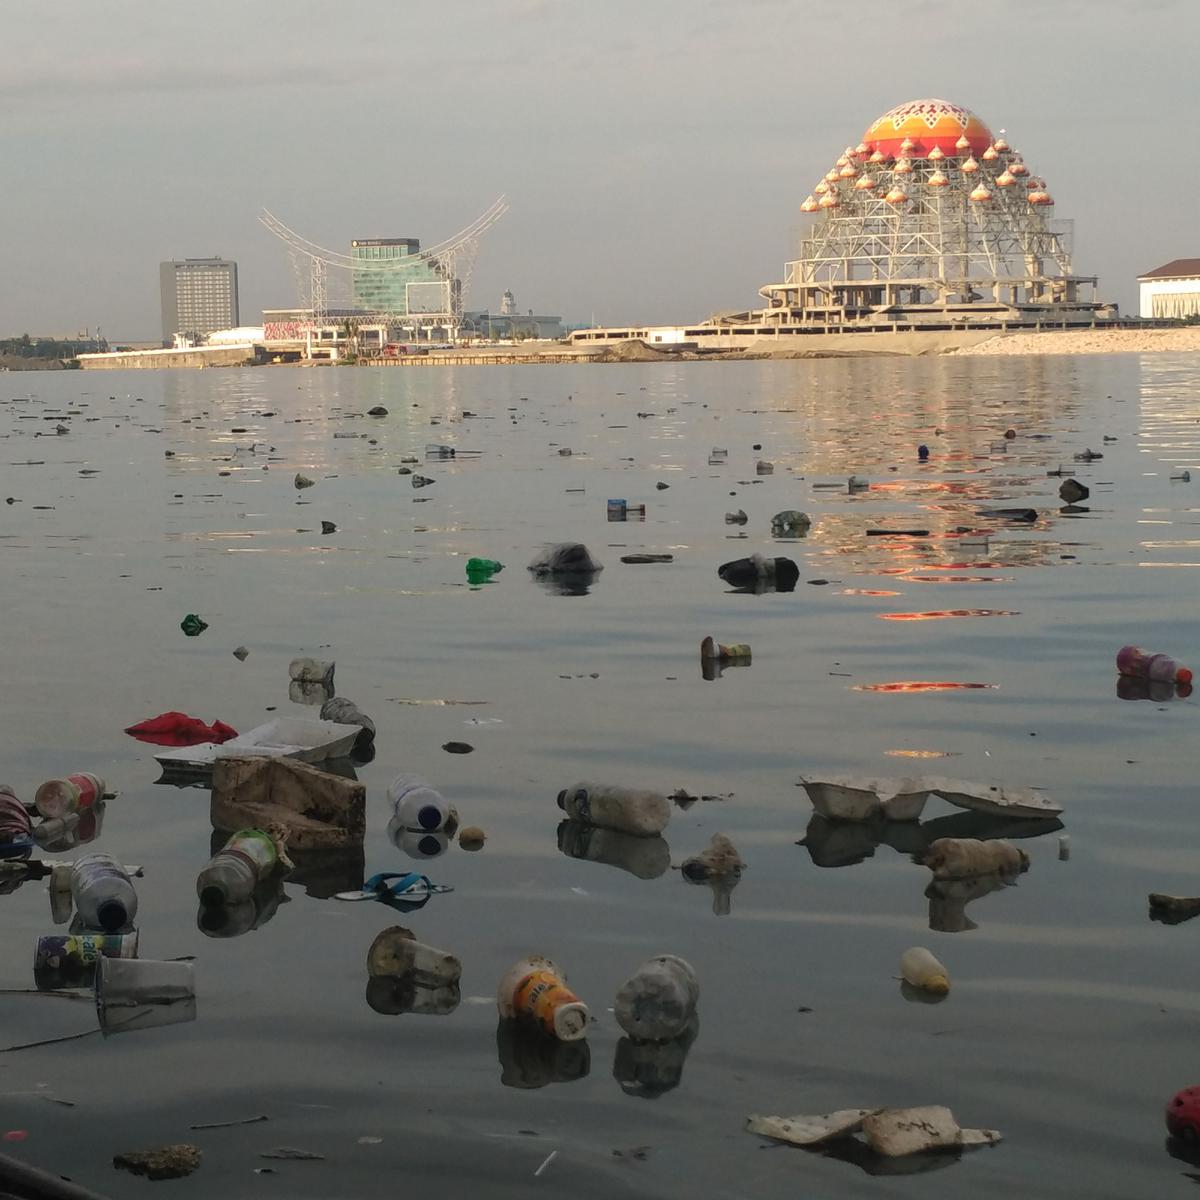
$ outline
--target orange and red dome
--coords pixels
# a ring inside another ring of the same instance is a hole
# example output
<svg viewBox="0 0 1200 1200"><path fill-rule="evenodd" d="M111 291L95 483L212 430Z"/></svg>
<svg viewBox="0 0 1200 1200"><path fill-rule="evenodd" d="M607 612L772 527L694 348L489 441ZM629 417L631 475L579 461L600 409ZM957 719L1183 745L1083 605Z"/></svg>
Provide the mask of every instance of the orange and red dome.
<svg viewBox="0 0 1200 1200"><path fill-rule="evenodd" d="M906 140L911 142L911 149L904 152L914 157L926 157L935 146L945 155L959 157L968 151L980 155L993 144L992 134L985 124L969 110L940 99L923 99L897 106L876 120L863 135L863 144L872 151L880 151L883 155L897 156ZM965 138L966 146L960 144Z"/></svg>

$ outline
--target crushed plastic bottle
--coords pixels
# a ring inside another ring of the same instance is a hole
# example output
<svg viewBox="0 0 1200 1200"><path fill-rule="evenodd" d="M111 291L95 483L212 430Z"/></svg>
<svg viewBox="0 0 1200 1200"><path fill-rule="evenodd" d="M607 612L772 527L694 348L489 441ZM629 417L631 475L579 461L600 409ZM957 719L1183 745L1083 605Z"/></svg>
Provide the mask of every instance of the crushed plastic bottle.
<svg viewBox="0 0 1200 1200"><path fill-rule="evenodd" d="M615 1003L615 1016L623 1030L632 1038L642 1041L668 1041L683 1033L692 1019L699 996L699 986L694 970L684 959L671 955L661 955L648 960L619 988Z"/></svg>
<svg viewBox="0 0 1200 1200"><path fill-rule="evenodd" d="M71 877L71 893L77 915L83 928L116 932L131 924L137 914L137 895L130 878L122 864L110 855L97 853L81 857L73 866Z"/></svg>
<svg viewBox="0 0 1200 1200"><path fill-rule="evenodd" d="M1192 671L1176 662L1173 658L1165 654L1148 651L1134 645L1126 645L1118 651L1116 662L1119 673L1126 676L1144 678L1154 681L1187 684L1192 683Z"/></svg>
<svg viewBox="0 0 1200 1200"><path fill-rule="evenodd" d="M670 819L671 805L663 794L644 790L629 789L609 785L582 782L563 789L557 797L558 806L574 820L643 837L661 834Z"/></svg>
<svg viewBox="0 0 1200 1200"><path fill-rule="evenodd" d="M394 810L394 820L400 828L414 831L443 832L449 837L454 835L459 825L457 810L424 780L414 774L402 774L393 781L388 790L388 799Z"/></svg>
<svg viewBox="0 0 1200 1200"><path fill-rule="evenodd" d="M516 962L501 980L497 993L497 1007L501 1017L531 1023L543 1032L564 1041L580 1040L587 1035L588 1007L567 987L566 976L553 961L541 956L529 956Z"/></svg>
<svg viewBox="0 0 1200 1200"><path fill-rule="evenodd" d="M332 697L323 703L320 712L320 719L341 724L358 725L361 731L355 740L353 748L354 753L361 755L373 745L376 734L376 728L372 719L363 713L354 702L344 697Z"/></svg>
<svg viewBox="0 0 1200 1200"><path fill-rule="evenodd" d="M935 995L947 995L951 987L947 970L930 951L923 947L911 947L902 954L900 962L901 976L910 986Z"/></svg>

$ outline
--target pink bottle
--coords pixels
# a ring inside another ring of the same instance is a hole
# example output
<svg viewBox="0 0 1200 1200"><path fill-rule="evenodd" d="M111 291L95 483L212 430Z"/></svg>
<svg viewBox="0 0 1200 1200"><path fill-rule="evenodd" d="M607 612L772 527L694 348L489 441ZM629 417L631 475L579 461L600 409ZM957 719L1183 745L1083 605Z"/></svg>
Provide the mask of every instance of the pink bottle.
<svg viewBox="0 0 1200 1200"><path fill-rule="evenodd" d="M1190 684L1192 680L1191 670L1176 663L1174 659L1165 654L1149 652L1139 647L1128 645L1119 650L1116 661L1119 673L1123 675L1145 678L1150 680L1183 684Z"/></svg>

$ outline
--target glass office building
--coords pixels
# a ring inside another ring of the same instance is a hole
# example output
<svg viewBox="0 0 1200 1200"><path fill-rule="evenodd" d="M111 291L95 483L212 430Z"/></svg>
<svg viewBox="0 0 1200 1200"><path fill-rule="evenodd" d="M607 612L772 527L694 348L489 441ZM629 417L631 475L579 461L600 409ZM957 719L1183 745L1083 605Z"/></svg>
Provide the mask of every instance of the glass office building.
<svg viewBox="0 0 1200 1200"><path fill-rule="evenodd" d="M445 314L453 311L452 298L456 293L457 281L446 277L433 262L419 256L419 238L397 238L393 239L356 239L351 242L354 304L366 311L416 317L424 315Z"/></svg>

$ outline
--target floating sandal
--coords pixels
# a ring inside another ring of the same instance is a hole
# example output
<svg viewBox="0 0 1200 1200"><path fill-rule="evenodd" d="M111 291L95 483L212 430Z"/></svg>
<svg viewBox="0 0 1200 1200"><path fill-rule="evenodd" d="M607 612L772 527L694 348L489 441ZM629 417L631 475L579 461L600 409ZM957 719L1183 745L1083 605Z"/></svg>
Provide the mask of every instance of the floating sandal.
<svg viewBox="0 0 1200 1200"><path fill-rule="evenodd" d="M361 890L336 893L334 898L345 901L376 900L405 911L421 907L426 904L432 895L454 891L453 887L432 883L427 876L413 872L403 873L378 873L366 879Z"/></svg>

